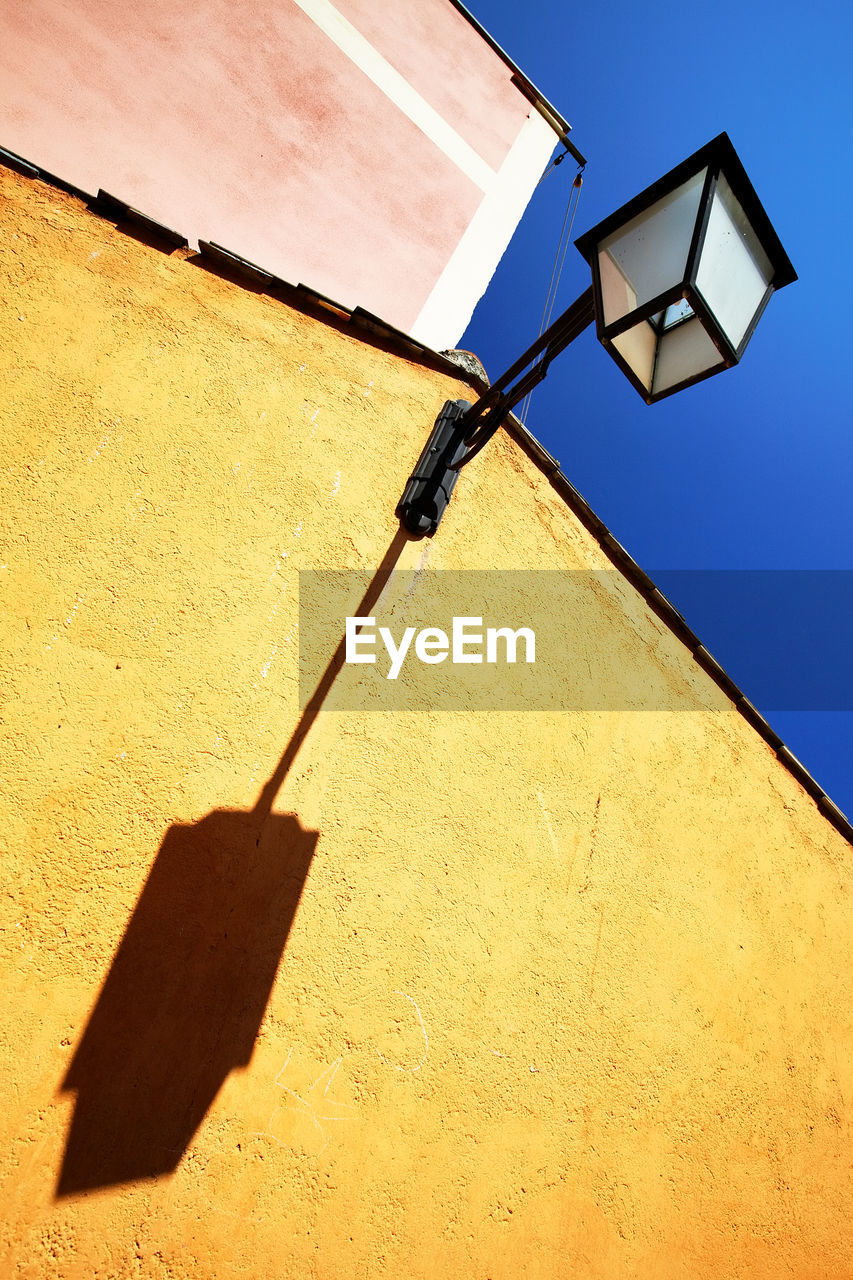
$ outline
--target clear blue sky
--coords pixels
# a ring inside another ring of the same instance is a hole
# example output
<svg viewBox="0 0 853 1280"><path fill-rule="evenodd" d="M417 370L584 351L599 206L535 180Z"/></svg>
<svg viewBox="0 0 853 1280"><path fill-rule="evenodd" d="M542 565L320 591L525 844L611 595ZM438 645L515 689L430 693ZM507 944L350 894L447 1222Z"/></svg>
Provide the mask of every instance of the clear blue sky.
<svg viewBox="0 0 853 1280"><path fill-rule="evenodd" d="M853 376L853 247L850 242L853 205L853 8L840 2L640 3L549 0L469 0L475 16L573 126L572 139L589 160L572 239L724 129L728 132L800 278L773 298L740 365L653 407L646 407L589 330L559 358L534 396L526 421L602 519L645 570L853 570ZM460 346L476 352L494 378L536 337L575 164L569 158L541 184ZM853 817L853 710L792 711L764 705L762 712L839 806ZM719 602L682 601L669 593L706 645L750 696L737 646L760 653L774 624L768 613L767 627L719 616ZM829 636L817 616L792 661L815 663L846 677L853 630ZM588 269L574 246L569 248L554 316L588 286ZM838 589L849 592L852 574L837 576Z"/></svg>

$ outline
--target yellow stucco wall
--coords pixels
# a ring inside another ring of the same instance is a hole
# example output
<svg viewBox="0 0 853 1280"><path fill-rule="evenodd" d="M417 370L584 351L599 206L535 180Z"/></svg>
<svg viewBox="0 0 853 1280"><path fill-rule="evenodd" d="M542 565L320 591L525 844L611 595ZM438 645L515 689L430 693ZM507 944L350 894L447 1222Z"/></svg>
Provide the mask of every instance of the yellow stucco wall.
<svg viewBox="0 0 853 1280"><path fill-rule="evenodd" d="M851 1277L849 845L625 580L569 629L608 628L675 687L701 687L714 709L694 712L322 712L301 730L296 681L297 569L324 567L375 570L391 545L401 568L608 568L605 555L512 440L500 436L466 473L434 542L396 545L393 507L441 401L467 392L456 382L132 239L58 191L2 171L0 540L3 842L2 1207L1 1275L26 1277L313 1278L470 1276L478 1279ZM290 743L289 765L270 817L255 806Z"/></svg>

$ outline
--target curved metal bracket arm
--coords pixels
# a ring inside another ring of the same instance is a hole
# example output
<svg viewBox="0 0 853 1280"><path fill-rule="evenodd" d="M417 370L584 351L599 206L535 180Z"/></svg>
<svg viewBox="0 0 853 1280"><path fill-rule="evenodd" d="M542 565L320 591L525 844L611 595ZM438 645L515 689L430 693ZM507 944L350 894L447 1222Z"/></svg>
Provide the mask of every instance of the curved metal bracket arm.
<svg viewBox="0 0 853 1280"><path fill-rule="evenodd" d="M473 458L497 431L513 407L546 376L551 361L594 320L593 291L591 287L573 303L473 405L463 400L445 402L430 437L397 505L396 514L407 531L417 538L434 534L450 499L461 468Z"/></svg>
<svg viewBox="0 0 853 1280"><path fill-rule="evenodd" d="M510 367L464 415L467 451L453 466L458 471L474 458L496 432L509 413L547 374L551 361L590 325L595 318L593 290L591 285Z"/></svg>

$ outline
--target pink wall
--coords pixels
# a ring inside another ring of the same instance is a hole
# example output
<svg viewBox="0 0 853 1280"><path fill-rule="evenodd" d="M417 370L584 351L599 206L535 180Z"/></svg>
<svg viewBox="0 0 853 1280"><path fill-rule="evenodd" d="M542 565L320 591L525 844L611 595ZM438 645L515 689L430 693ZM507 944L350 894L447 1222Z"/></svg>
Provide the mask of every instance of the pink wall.
<svg viewBox="0 0 853 1280"><path fill-rule="evenodd" d="M393 0L389 4L376 0L337 0L336 6L440 113L455 127L489 164L498 169L530 109L511 82L511 73L459 11L443 0Z"/></svg>
<svg viewBox="0 0 853 1280"><path fill-rule="evenodd" d="M92 193L101 187L189 237L214 240L294 283L303 282L347 305L360 305L409 331L484 197L484 189L443 149L293 0L264 5L205 0L178 7L169 0L31 0L8 8L0 57L0 144ZM532 109L510 82L510 70L447 0L338 0L335 9L492 170L498 170Z"/></svg>

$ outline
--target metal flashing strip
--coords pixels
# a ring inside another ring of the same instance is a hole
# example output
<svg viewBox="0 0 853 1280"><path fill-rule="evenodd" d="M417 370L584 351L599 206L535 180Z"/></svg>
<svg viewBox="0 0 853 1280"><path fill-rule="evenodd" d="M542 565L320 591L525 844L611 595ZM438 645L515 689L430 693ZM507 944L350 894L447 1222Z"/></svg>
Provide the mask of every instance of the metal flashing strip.
<svg viewBox="0 0 853 1280"><path fill-rule="evenodd" d="M408 351L413 351L419 354L430 352L434 357L438 354L430 348L402 331L392 326L367 310L357 306L350 312L350 320L356 326L382 337L388 341L395 342Z"/></svg>
<svg viewBox="0 0 853 1280"><path fill-rule="evenodd" d="M159 237L174 247L181 248L188 248L188 241L186 237L133 207L102 189L99 189L97 197L93 204L94 211L108 219L118 221L128 221L135 224L154 236Z"/></svg>
<svg viewBox="0 0 853 1280"><path fill-rule="evenodd" d="M700 641L677 610L606 527L547 450L515 416L510 414L503 424L505 431L536 465L569 508L627 580L632 584L678 639L684 643L700 667L730 699L738 712L774 751L778 760L816 803L819 812L849 843L853 844L853 825ZM293 286L243 258L211 242L200 242L204 247L200 254L214 271L218 267L240 287L239 275L262 285L261 291L271 296L285 292L290 302L319 314L320 323L328 322L323 312L333 312L333 318L348 320L355 329L382 339L408 357L414 355L450 377L483 391L489 386L476 375L360 308L348 309L303 285ZM98 200L50 175L11 152L0 147L0 165L28 178L37 178L83 200L95 216L106 216L98 209ZM190 255L184 260L192 262L196 255Z"/></svg>
<svg viewBox="0 0 853 1280"><path fill-rule="evenodd" d="M350 316L349 310L329 297L300 282L295 288L295 292L313 306L326 313L330 313L339 318L349 320ZM281 280L280 283L287 289L294 289L294 287Z"/></svg>
<svg viewBox="0 0 853 1280"><path fill-rule="evenodd" d="M790 750L784 743L776 750L777 757L798 780L807 792L817 801L824 797L828 799L820 786L802 763Z"/></svg>
<svg viewBox="0 0 853 1280"><path fill-rule="evenodd" d="M0 164L26 177L33 179L39 177L39 170L34 166L16 154L4 148L0 148Z"/></svg>
<svg viewBox="0 0 853 1280"><path fill-rule="evenodd" d="M703 647L698 637L687 624L683 616L660 590L656 587L645 596L646 601L657 615L666 623L669 628L685 645L693 653Z"/></svg>
<svg viewBox="0 0 853 1280"><path fill-rule="evenodd" d="M259 285L264 286L272 282L274 278L272 274L248 260L216 243L203 240L199 240L199 253L202 258L222 266L226 270L239 275Z"/></svg>
<svg viewBox="0 0 853 1280"><path fill-rule="evenodd" d="M701 643L693 652L694 659L701 668L714 679L720 687L736 703L742 695L738 687L721 665Z"/></svg>
<svg viewBox="0 0 853 1280"><path fill-rule="evenodd" d="M829 797L824 794L817 799L817 807L822 814L836 829L843 836L850 840L851 824L844 813L834 803Z"/></svg>
<svg viewBox="0 0 853 1280"><path fill-rule="evenodd" d="M745 696L741 695L736 701L737 710L759 733L772 748L776 751L785 744L772 728L767 720Z"/></svg>
<svg viewBox="0 0 853 1280"><path fill-rule="evenodd" d="M91 194L46 170L35 165L7 149L0 147L0 165L31 179L37 179L66 193L82 200L89 204L95 203L95 198Z"/></svg>

